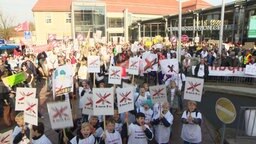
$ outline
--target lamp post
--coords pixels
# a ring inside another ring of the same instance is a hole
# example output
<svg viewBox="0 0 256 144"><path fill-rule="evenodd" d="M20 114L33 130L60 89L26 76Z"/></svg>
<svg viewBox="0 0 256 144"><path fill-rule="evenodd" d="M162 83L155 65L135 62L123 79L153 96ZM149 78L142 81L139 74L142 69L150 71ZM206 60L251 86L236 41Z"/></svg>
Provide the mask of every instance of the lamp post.
<svg viewBox="0 0 256 144"><path fill-rule="evenodd" d="M224 21L225 7L225 0L222 0L222 4L221 19L221 24L219 36L219 52L218 50L219 54L221 54L222 50L223 36L223 31Z"/></svg>
<svg viewBox="0 0 256 144"><path fill-rule="evenodd" d="M177 50L177 57L179 62L181 62L181 36L182 32L181 34L182 20L182 0L179 0L179 21L178 30L179 28L178 32L179 38Z"/></svg>

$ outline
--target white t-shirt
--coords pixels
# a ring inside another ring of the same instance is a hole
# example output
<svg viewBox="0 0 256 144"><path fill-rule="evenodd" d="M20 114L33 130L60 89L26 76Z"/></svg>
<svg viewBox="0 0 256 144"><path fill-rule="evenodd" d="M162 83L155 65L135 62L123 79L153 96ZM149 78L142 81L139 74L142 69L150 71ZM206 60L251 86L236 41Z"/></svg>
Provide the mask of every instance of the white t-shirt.
<svg viewBox="0 0 256 144"><path fill-rule="evenodd" d="M145 123L148 123L152 121L153 114L153 110L150 108L147 110L144 109L144 107L140 107L139 109L139 113L140 112L145 114Z"/></svg>
<svg viewBox="0 0 256 144"><path fill-rule="evenodd" d="M200 64L198 72L198 77L204 77L205 73L204 75L204 69L205 69L204 65L202 65Z"/></svg>
<svg viewBox="0 0 256 144"><path fill-rule="evenodd" d="M105 140L105 144L122 144L122 139L119 132L118 131L114 131L114 133L110 133L107 131L105 131L106 136Z"/></svg>
<svg viewBox="0 0 256 144"><path fill-rule="evenodd" d="M200 125L196 124L183 124L181 134L181 138L185 141L192 143L200 143L202 140L202 136L201 129ZM198 118L202 119L202 116L200 112L197 112L197 115L196 112L192 112L191 115L192 118ZM182 118L188 119L189 115L190 115L189 112L184 111L182 115Z"/></svg>
<svg viewBox="0 0 256 144"><path fill-rule="evenodd" d="M71 144L95 144L96 142L96 140L94 136L92 135L90 135L90 136L84 139L80 139L80 137L77 143L77 136L73 137L70 141Z"/></svg>
<svg viewBox="0 0 256 144"><path fill-rule="evenodd" d="M148 139L145 134L145 133L141 127L142 126L140 126L136 124L131 123L128 128L128 133L129 137L128 140L128 144L148 144ZM146 125L144 126L151 131L151 133L153 132L149 129L148 125ZM151 140L154 138L150 139Z"/></svg>
<svg viewBox="0 0 256 144"><path fill-rule="evenodd" d="M42 135L39 139L35 140L32 139L32 144L52 144L52 142L44 135Z"/></svg>

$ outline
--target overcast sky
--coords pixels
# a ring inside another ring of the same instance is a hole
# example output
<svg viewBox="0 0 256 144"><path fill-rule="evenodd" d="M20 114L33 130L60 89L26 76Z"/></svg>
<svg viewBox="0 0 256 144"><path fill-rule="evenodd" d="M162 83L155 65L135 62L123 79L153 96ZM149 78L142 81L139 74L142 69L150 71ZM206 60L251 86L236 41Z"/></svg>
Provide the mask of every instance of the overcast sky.
<svg viewBox="0 0 256 144"><path fill-rule="evenodd" d="M27 20L29 21L33 21L33 15L31 10L34 5L35 4L37 0L0 0L0 13L1 13L5 16L12 17L14 20L13 25L17 25L19 23ZM221 5L222 0L204 0L206 1L213 5ZM226 0L226 3L228 3L236 0Z"/></svg>

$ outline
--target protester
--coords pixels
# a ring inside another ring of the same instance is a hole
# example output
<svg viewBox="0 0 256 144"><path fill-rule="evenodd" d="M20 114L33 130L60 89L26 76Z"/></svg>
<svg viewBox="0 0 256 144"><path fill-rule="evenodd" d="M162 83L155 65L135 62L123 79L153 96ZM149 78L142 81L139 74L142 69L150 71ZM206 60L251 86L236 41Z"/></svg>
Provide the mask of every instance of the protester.
<svg viewBox="0 0 256 144"><path fill-rule="evenodd" d="M32 134L32 144L52 144L50 140L48 139L44 133L44 124L42 122L38 122L38 125L37 126L33 125L32 128L32 132L31 130Z"/></svg>
<svg viewBox="0 0 256 144"><path fill-rule="evenodd" d="M96 144L96 140L93 134L94 132L94 130L92 129L94 129L92 125L88 123L83 123L81 126L80 130L78 130L78 132L77 136L76 136L70 140L70 144Z"/></svg>
<svg viewBox="0 0 256 144"><path fill-rule="evenodd" d="M122 144L122 139L120 133L117 131L115 131L115 120L111 118L112 119L107 120L106 123L106 130L104 132L101 137L101 141L100 144L104 143L105 141L105 144Z"/></svg>
<svg viewBox="0 0 256 144"><path fill-rule="evenodd" d="M27 125L25 125L24 118L24 114L25 113L21 112L16 115L15 120L17 124L17 125L14 129L12 135L13 140L13 144L20 144L27 143L25 144L29 143L30 133L30 131Z"/></svg>

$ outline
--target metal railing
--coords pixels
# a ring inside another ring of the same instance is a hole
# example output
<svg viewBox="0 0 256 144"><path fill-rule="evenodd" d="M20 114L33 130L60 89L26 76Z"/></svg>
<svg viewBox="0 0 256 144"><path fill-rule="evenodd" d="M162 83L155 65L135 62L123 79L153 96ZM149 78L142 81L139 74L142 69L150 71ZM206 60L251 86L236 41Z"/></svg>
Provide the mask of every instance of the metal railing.
<svg viewBox="0 0 256 144"><path fill-rule="evenodd" d="M235 86L248 87L252 87L256 88L256 78L246 77L236 77L220 76L210 76L204 81L207 83L216 84L220 85L218 84L229 85Z"/></svg>

